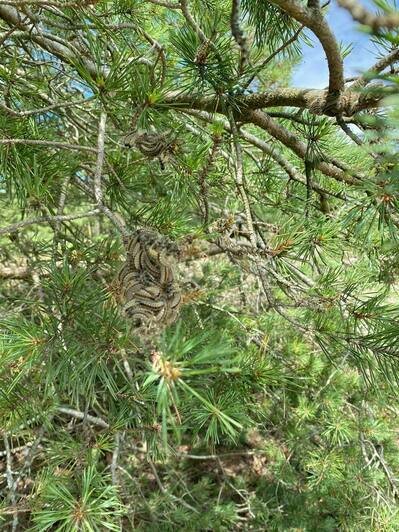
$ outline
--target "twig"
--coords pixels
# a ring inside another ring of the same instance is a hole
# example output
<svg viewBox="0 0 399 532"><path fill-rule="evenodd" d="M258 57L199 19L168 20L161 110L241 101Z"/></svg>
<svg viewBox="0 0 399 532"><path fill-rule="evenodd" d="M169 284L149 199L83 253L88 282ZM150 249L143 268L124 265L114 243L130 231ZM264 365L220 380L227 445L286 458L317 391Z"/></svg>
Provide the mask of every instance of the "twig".
<svg viewBox="0 0 399 532"><path fill-rule="evenodd" d="M6 456L6 471L7 485L9 490L12 507L14 510L16 507L16 500L15 485L13 480L12 465L12 461L11 452L8 440L8 437L6 433L4 433L3 438L5 448ZM16 532L18 525L18 514L14 512L13 516L12 527L12 532Z"/></svg>
<svg viewBox="0 0 399 532"><path fill-rule="evenodd" d="M243 87L246 88L250 85L259 72L268 64L279 54L290 45L296 41L303 30L305 26L301 25L297 31L296 31L292 37L285 42L269 56L259 65L255 67L254 71L250 78L243 84Z"/></svg>
<svg viewBox="0 0 399 532"><path fill-rule="evenodd" d="M353 132L348 124L341 118L337 118L337 122L341 129L346 133L349 138L359 146L363 144L363 141Z"/></svg>
<svg viewBox="0 0 399 532"><path fill-rule="evenodd" d="M14 482L14 486L17 487L22 477L23 473L27 470L29 470L31 466L34 459L35 453L39 446L43 436L45 428L43 425L40 429L35 441L30 444L30 448L25 458L25 461L23 466L17 477Z"/></svg>
<svg viewBox="0 0 399 532"><path fill-rule="evenodd" d="M161 87L162 86L163 86L165 80L166 70L166 57L164 48L158 41L148 34L143 30L142 33L145 39L157 50L158 50L158 58L160 58L162 66L161 69L161 74L159 83ZM154 69L155 69L158 59L157 59L154 65Z"/></svg>
<svg viewBox="0 0 399 532"><path fill-rule="evenodd" d="M0 36L0 46L2 46L5 41L13 34L15 33L18 28L17 26L14 26L10 28L10 29ZM22 23L25 23L28 19L27 15L22 21ZM23 33L21 32L16 32L19 33Z"/></svg>
<svg viewBox="0 0 399 532"><path fill-rule="evenodd" d="M202 200L202 208L204 220L204 224L207 225L209 220L209 211L208 190L207 177L213 166L215 157L219 146L221 142L221 137L214 134L213 139L213 143L207 159L202 169L198 178L200 189L200 196Z"/></svg>
<svg viewBox="0 0 399 532"><path fill-rule="evenodd" d="M367 84L370 80L370 73L380 73L386 68L399 60L399 47L395 47L390 53L385 56L381 58L373 65L369 68L367 72L362 74L361 76L354 79L354 83L350 86L351 90L359 90Z"/></svg>
<svg viewBox="0 0 399 532"><path fill-rule="evenodd" d="M67 102L55 104L50 105L42 108L26 111L16 111L8 107L0 101L0 108L4 111L12 116L21 118L30 116L38 114L42 114L52 110L63 108L74 107L79 105L88 103L92 98L87 98L86 100L82 100L77 102Z"/></svg>
<svg viewBox="0 0 399 532"><path fill-rule="evenodd" d="M39 218L25 220L11 225L0 230L0 235L12 233L17 231L24 227L29 226L34 224L51 223L55 223L63 221L69 221L86 217L94 216L99 213L99 207L90 211L86 211L86 212L67 215L44 216Z"/></svg>
<svg viewBox="0 0 399 532"><path fill-rule="evenodd" d="M123 361L123 365L127 376L130 381L133 381L133 373L131 368L127 357L126 351L123 347L121 350L121 352Z"/></svg>
<svg viewBox="0 0 399 532"><path fill-rule="evenodd" d="M2 0L1 4L6 5L15 6L17 7L26 5L49 6L64 8L72 7L73 8L82 8L82 3L76 2L63 2L65 3L50 1L52 0Z"/></svg>
<svg viewBox="0 0 399 532"><path fill-rule="evenodd" d="M251 210L249 202L244 185L244 175L242 153L241 143L240 145L238 131L233 113L230 108L229 117L230 124L236 156L236 185L243 201L245 214L247 219L248 229L251 244L256 250L257 244L256 235L254 229Z"/></svg>
<svg viewBox="0 0 399 532"><path fill-rule="evenodd" d="M180 9L180 6L176 3L163 1L161 0L146 0L146 1L155 5L156 5L170 9Z"/></svg>
<svg viewBox="0 0 399 532"><path fill-rule="evenodd" d="M241 55L239 65L238 72L240 76L244 68L248 61L249 55L249 51L247 45L247 40L245 35L243 31L240 26L239 20L240 14L240 0L232 0L232 4L230 20L231 31L234 38L238 46L239 46Z"/></svg>
<svg viewBox="0 0 399 532"><path fill-rule="evenodd" d="M149 464L161 493L178 502L184 506L191 511L196 513L200 512L195 508L188 504L184 499L177 497L166 490L161 481L154 464L153 463L151 459L147 457L148 464Z"/></svg>
<svg viewBox="0 0 399 532"><path fill-rule="evenodd" d="M328 24L324 19L320 8L314 8L310 9L305 7L296 0L271 0L271 2L279 7L289 15L312 31L319 40L323 48L327 58L329 70L329 94L332 98L328 103L330 107L330 112L334 113L334 108L336 105L337 96L344 89L344 83L343 62L339 46L335 37Z"/></svg>
<svg viewBox="0 0 399 532"><path fill-rule="evenodd" d="M303 160L306 155L306 144L303 142L290 131L279 124L266 114L260 111L249 111L248 118L251 122L265 130L275 138L291 150ZM328 160L315 163L316 168L326 175L344 183L353 184L364 176L356 174L352 178L348 173L348 169L345 164L335 160L325 158Z"/></svg>
<svg viewBox="0 0 399 532"><path fill-rule="evenodd" d="M246 141L259 149L268 155L286 172L290 179L306 186L306 179L304 175L299 172L297 168L281 155L281 153L265 141L241 128L239 132L240 137ZM211 114L204 111L190 110L184 109L184 113L195 117L212 124L214 122L214 118ZM345 201L346 197L338 192L331 192L314 183L311 185L315 191L319 193L323 193ZM227 121L223 121L223 125L226 130L231 132L230 124Z"/></svg>
<svg viewBox="0 0 399 532"><path fill-rule="evenodd" d="M120 432L116 432L114 440L115 445L114 447L110 469L111 470L112 484L116 487L120 486L119 485L119 480L117 471L118 467L118 461L120 450L121 441L121 437Z"/></svg>
<svg viewBox="0 0 399 532"><path fill-rule="evenodd" d="M128 236L129 232L126 227L126 225L122 218L118 215L110 210L103 202L98 207L110 220L117 228L123 236ZM74 179L78 186L82 189L92 197L94 196L94 192L86 183L82 181L79 177L75 176Z"/></svg>
<svg viewBox="0 0 399 532"><path fill-rule="evenodd" d="M378 15L372 13L366 9L355 0L337 0L339 5L349 11L354 20L364 25L372 27L373 32L383 28L388 29L394 29L399 26L399 13L395 12L385 15Z"/></svg>
<svg viewBox="0 0 399 532"><path fill-rule="evenodd" d="M202 42L203 42L207 41L207 37L195 20L189 11L188 2L187 0L180 0L180 7L181 11L187 22L194 30Z"/></svg>
<svg viewBox="0 0 399 532"><path fill-rule="evenodd" d="M101 111L98 133L97 156L96 166L94 176L94 193L95 199L98 205L101 206L103 201L103 193L101 183L101 179L104 160L105 132L106 123L107 115L105 111Z"/></svg>
<svg viewBox="0 0 399 532"><path fill-rule="evenodd" d="M259 454L265 454L265 451L261 450L246 450L234 452L217 454L205 455L196 455L178 452L177 455L182 458L185 458L195 460L218 460L222 458L234 456L253 456Z"/></svg>
<svg viewBox="0 0 399 532"><path fill-rule="evenodd" d="M17 453L31 447L33 442L29 442L24 445L12 448L10 451L11 454ZM5 451L0 451L0 458L6 456L7 456L7 450L3 450Z"/></svg>
<svg viewBox="0 0 399 532"><path fill-rule="evenodd" d="M85 413L77 410L66 407L58 407L57 410L59 412L73 417L77 419L82 420L86 419L88 422L106 429L110 429L110 425L105 421L99 417L95 417L89 414L85 415Z"/></svg>
<svg viewBox="0 0 399 532"><path fill-rule="evenodd" d="M79 151L84 151L93 153L97 153L97 149L87 146L83 146L74 144L70 144L56 141L43 140L31 139L26 139L12 138L10 139L0 139L0 145L11 145L22 144L29 145L46 146L64 149Z"/></svg>
<svg viewBox="0 0 399 532"><path fill-rule="evenodd" d="M70 182L71 177L69 173L63 181L61 187L60 195L58 205L57 212L57 216L62 216L64 210L67 192L68 186ZM54 244L56 247L57 243L57 234L58 234L60 230L61 222L57 220L55 227L56 227L57 233L55 237Z"/></svg>

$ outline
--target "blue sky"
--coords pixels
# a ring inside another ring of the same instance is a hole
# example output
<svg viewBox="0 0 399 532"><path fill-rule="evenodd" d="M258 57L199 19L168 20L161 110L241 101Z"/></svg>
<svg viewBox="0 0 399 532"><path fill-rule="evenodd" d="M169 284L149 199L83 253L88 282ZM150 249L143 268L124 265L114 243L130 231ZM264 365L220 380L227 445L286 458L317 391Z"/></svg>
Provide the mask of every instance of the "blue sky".
<svg viewBox="0 0 399 532"><path fill-rule="evenodd" d="M345 58L345 77L356 75L370 67L375 61L375 47L370 41L370 37L359 29L359 25L353 21L351 17L346 10L338 7L337 3L333 0L327 15L327 19L338 41L346 44L353 43L353 49L349 56ZM323 50L315 37L311 33L309 35L314 43L313 49L305 45L303 50L304 54L303 59L296 69L293 76L293 85L297 87L320 88L328 86L328 73L327 64ZM362 5L374 11L373 2L370 0L362 0Z"/></svg>

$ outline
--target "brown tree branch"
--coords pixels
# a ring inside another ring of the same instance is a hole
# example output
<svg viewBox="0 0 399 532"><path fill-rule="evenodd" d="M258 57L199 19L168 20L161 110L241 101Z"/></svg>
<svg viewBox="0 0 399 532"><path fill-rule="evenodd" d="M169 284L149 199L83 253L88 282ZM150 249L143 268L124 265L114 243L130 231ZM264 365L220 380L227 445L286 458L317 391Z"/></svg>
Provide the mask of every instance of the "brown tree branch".
<svg viewBox="0 0 399 532"><path fill-rule="evenodd" d="M260 93L240 96L235 99L236 105L241 109L241 113L252 110L281 106L287 106L307 109L316 114L324 114L328 101L328 91L317 89L287 88L278 88ZM184 109L188 108L221 113L225 112L224 102L214 96L203 96L199 94L189 94L176 91L165 95L163 102L171 106ZM357 91L348 89L343 91L339 99L336 103L336 112L342 116L350 116L364 109L376 107L383 96L367 93L362 94Z"/></svg>
<svg viewBox="0 0 399 532"><path fill-rule="evenodd" d="M50 53L62 60L70 64L74 65L76 61L80 60L91 76L96 79L99 73L95 63L85 57L83 53L78 56L67 46L57 41L57 38L52 34L44 33L36 28L35 24L29 24L25 23L25 19L21 19L21 14L16 8L11 5L5 5L3 1L0 5L0 18L4 20L9 26L14 27L25 32L31 41L34 42Z"/></svg>
<svg viewBox="0 0 399 532"><path fill-rule="evenodd" d="M295 0L269 0L274 4L281 8L285 12L299 22L311 30L319 40L323 48L326 55L329 69L329 95L337 95L344 89L344 83L343 62L339 46L329 26L325 20L320 9L311 8L313 9L306 8L301 4Z"/></svg>
<svg viewBox="0 0 399 532"><path fill-rule="evenodd" d="M188 0L180 0L180 8L184 17L186 20L188 24L196 33L202 42L203 42L207 41L207 37L199 25L195 20L189 9L188 2Z"/></svg>
<svg viewBox="0 0 399 532"><path fill-rule="evenodd" d="M337 0L339 5L349 11L354 20L364 25L369 26L376 32L380 29L396 29L399 25L399 13L395 12L385 15L378 15L372 13L365 8L356 0Z"/></svg>
<svg viewBox="0 0 399 532"><path fill-rule="evenodd" d="M119 231L123 236L128 236L129 232L124 221L120 215L113 212L108 206L102 203L97 208L102 211L109 219ZM75 183L90 196L94 198L94 190L78 177L74 176Z"/></svg>
<svg viewBox="0 0 399 532"><path fill-rule="evenodd" d="M176 3L172 2L168 2L160 0L144 0L155 5L163 7L170 9L180 9L180 6Z"/></svg>
<svg viewBox="0 0 399 532"><path fill-rule="evenodd" d="M77 102L66 102L54 104L47 106L42 108L24 111L17 111L6 106L4 103L0 102L0 107L3 111L11 116L22 118L38 114L42 114L52 110L71 107L77 106L83 104L90 102L92 98L88 98Z"/></svg>
<svg viewBox="0 0 399 532"><path fill-rule="evenodd" d="M241 54L238 71L241 76L243 69L247 63L249 58L249 52L247 44L247 40L245 35L240 25L240 0L232 0L232 3L230 19L231 32L236 42L240 49Z"/></svg>
<svg viewBox="0 0 399 532"><path fill-rule="evenodd" d="M283 144L290 149L298 156L302 159L305 159L307 151L307 146L290 131L286 129L275 121L265 113L258 111L252 111L247 114L248 121L262 128ZM352 184L357 180L350 176L348 172L341 168L346 168L343 163L339 163L340 168L335 164L323 161L316 164L315 167L323 173L328 176L345 183Z"/></svg>
<svg viewBox="0 0 399 532"><path fill-rule="evenodd" d="M272 158L286 173L291 180L306 186L306 177L277 150L265 141L241 128L239 131L239 136L247 142ZM194 110L190 111L188 109L185 113L211 124L214 123L214 117L209 113ZM312 183L312 188L315 192L332 196L338 199L344 200L346 199L344 195L337 192L331 192L319 186L315 183ZM227 131L231 132L230 126L227 120L222 122L224 127Z"/></svg>
<svg viewBox="0 0 399 532"><path fill-rule="evenodd" d="M370 73L379 73L389 66L399 61L399 47L393 49L390 53L383 57L374 64L367 72L363 74L359 77L355 79L354 83L350 87L351 90L360 90L364 86L365 86L370 79Z"/></svg>
<svg viewBox="0 0 399 532"><path fill-rule="evenodd" d="M232 134L235 153L236 156L235 161L235 175L236 185L243 202L245 214L247 219L248 229L251 245L256 249L257 243L256 235L254 229L252 215L245 185L244 167L242 157L242 148L239 139L238 131L232 110L229 114L230 129Z"/></svg>

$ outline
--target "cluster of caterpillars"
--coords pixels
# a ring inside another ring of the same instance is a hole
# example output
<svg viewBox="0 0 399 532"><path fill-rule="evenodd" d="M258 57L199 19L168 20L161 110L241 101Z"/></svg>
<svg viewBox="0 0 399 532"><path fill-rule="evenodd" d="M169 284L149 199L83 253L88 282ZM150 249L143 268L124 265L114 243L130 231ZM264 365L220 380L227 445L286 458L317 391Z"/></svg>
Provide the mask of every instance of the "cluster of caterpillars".
<svg viewBox="0 0 399 532"><path fill-rule="evenodd" d="M176 285L172 259L178 257L179 249L175 244L153 231L142 229L136 231L124 241L126 249L126 261L119 273L118 279L121 289L124 304L123 309L126 316L132 320L132 324L143 331L153 329L160 329L164 326L169 325L176 320L181 304L181 294Z"/></svg>

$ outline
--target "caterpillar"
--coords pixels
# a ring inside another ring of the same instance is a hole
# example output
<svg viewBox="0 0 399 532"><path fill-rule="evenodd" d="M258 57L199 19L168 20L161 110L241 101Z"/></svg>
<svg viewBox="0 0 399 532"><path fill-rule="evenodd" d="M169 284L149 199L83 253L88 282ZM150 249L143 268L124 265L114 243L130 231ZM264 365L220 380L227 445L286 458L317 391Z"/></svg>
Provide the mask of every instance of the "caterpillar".
<svg viewBox="0 0 399 532"><path fill-rule="evenodd" d="M121 288L123 302L123 311L127 317L131 319L134 326L142 329L153 327L161 328L174 322L177 318L182 300L180 292L176 286L173 268L170 258L179 256L179 249L176 244L162 237L158 233L148 230L138 230L124 241L126 252L126 260L118 274L118 281Z"/></svg>
<svg viewBox="0 0 399 532"><path fill-rule="evenodd" d="M171 138L171 131L160 133L153 131L135 131L125 136L124 141L124 145L128 147L134 147L148 159L158 158L162 169L164 169L164 163L169 155L173 154L177 151L178 145L175 138Z"/></svg>

